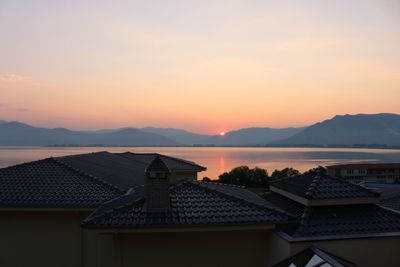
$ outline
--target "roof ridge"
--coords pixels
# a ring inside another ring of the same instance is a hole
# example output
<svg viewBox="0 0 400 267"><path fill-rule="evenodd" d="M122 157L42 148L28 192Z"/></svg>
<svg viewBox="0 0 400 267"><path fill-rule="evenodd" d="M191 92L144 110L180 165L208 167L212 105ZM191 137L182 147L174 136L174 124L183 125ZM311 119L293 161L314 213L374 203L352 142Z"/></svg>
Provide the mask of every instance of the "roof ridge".
<svg viewBox="0 0 400 267"><path fill-rule="evenodd" d="M206 167L204 167L200 165L199 165L194 162L179 158L157 153L152 153L154 154L161 157L164 157L175 160L188 164L198 167L200 167L204 169L206 169Z"/></svg>
<svg viewBox="0 0 400 267"><path fill-rule="evenodd" d="M28 165L32 163L36 163L41 162L48 161L52 159L52 157L48 157L48 158L41 159L27 162L24 162L16 164L3 167L0 168L0 172L2 170L11 169L19 167L26 165Z"/></svg>
<svg viewBox="0 0 400 267"><path fill-rule="evenodd" d="M201 184L202 183L206 184L219 185L233 187L240 188L244 188L244 189L247 187L240 185L229 184L227 183L215 182L201 181ZM200 181L198 181L196 182L200 182Z"/></svg>
<svg viewBox="0 0 400 267"><path fill-rule="evenodd" d="M72 167L71 165L64 162L55 157L51 157L48 159L51 159L58 164L77 173L82 175L100 184L105 185L112 188L114 190L116 190L120 192L125 192L125 191L118 187L99 178L87 173L82 171L82 170Z"/></svg>
<svg viewBox="0 0 400 267"><path fill-rule="evenodd" d="M116 210L128 208L128 207L132 206L138 202L143 200L145 196L139 196L135 198L135 199L124 204L118 205L120 206L116 206L104 207L113 203L114 203L119 200L130 197L132 195L142 193L139 191L135 190L132 192L126 192L126 193L109 200L104 202L99 206L86 218L85 218L81 224L82 225L86 224L89 221L95 218L101 218L105 216L111 212ZM136 188L143 187L144 186L140 186ZM97 214L95 214L99 212L101 213Z"/></svg>
<svg viewBox="0 0 400 267"><path fill-rule="evenodd" d="M240 198L228 193L219 191L218 190L207 187L200 185L204 182L196 181L185 181L187 182L195 185L205 190L211 191L229 198L232 198L240 202L256 206L256 207L265 211L272 211L282 214L280 215L285 215L289 217L293 217L292 215L282 210L278 209L277 208L259 204L256 203L243 198ZM247 190L249 190L244 187L238 187ZM260 197L263 200L267 202L266 200ZM210 183L208 184L212 184L214 183ZM221 184L224 185L226 184Z"/></svg>
<svg viewBox="0 0 400 267"><path fill-rule="evenodd" d="M349 182L337 177L326 174L325 175L325 176L333 180L339 181L344 183L352 185L361 189L369 192L373 194L378 197L381 195L379 192L369 189L358 184L353 183Z"/></svg>
<svg viewBox="0 0 400 267"><path fill-rule="evenodd" d="M305 197L308 198L313 198L314 196L315 191L317 190L317 186L319 181L322 177L321 175L317 173L314 177L312 181L309 185L305 194Z"/></svg>
<svg viewBox="0 0 400 267"><path fill-rule="evenodd" d="M120 153L111 153L115 155L126 159L127 158L121 155L122 154L128 154L126 153L134 155L137 154L155 154L153 153L135 153L128 151ZM143 164L147 166L149 164L143 161L141 161L135 158L131 158L128 160L132 160L141 164Z"/></svg>
<svg viewBox="0 0 400 267"><path fill-rule="evenodd" d="M311 213L311 209L310 208L306 206L303 212L298 221L298 225L295 229L293 233L295 234L302 231L305 227L306 229L308 225L308 217L309 217Z"/></svg>

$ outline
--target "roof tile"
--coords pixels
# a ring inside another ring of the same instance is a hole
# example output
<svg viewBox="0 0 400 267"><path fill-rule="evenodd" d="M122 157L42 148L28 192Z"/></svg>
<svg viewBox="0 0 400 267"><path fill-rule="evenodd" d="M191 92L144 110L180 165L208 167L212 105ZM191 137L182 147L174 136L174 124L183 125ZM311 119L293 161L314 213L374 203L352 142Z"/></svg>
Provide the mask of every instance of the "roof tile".
<svg viewBox="0 0 400 267"><path fill-rule="evenodd" d="M118 228L141 227L160 227L214 225L271 224L288 220L291 217L285 213L269 207L260 203L256 204L245 198L229 194L225 194L222 190L216 190L209 188L201 182L187 181L170 186L171 209L167 212L147 212L145 206L145 200L143 192L134 192L115 199L107 203L107 208L101 207L97 210L85 220L84 226L89 227L107 227ZM125 203L123 208L115 208L121 206L121 202ZM137 194L133 198L128 195ZM226 187L226 185L218 185L221 187ZM114 206L113 203L119 203Z"/></svg>
<svg viewBox="0 0 400 267"><path fill-rule="evenodd" d="M379 193L376 192L355 184L350 183L339 178L333 177L315 172L307 173L282 179L271 184L271 186L291 193L298 196L308 199L326 199L349 198L360 198L379 197Z"/></svg>

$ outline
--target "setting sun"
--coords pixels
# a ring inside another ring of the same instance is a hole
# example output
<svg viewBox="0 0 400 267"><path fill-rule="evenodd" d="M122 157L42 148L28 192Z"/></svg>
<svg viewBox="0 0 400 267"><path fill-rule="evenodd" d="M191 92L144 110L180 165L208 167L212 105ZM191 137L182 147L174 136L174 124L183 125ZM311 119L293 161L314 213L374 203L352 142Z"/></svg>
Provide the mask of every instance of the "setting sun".
<svg viewBox="0 0 400 267"><path fill-rule="evenodd" d="M224 136L225 134L225 132L220 132L219 134L220 136Z"/></svg>

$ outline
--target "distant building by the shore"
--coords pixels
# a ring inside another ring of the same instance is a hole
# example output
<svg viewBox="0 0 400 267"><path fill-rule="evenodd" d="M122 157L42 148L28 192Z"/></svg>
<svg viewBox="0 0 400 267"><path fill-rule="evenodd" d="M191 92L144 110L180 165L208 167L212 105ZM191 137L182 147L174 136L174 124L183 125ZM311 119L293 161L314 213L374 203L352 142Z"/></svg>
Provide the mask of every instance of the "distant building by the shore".
<svg viewBox="0 0 400 267"><path fill-rule="evenodd" d="M361 163L359 164L342 164L338 165L326 166L328 175L339 177L354 183L367 182L390 183L400 182L400 163Z"/></svg>

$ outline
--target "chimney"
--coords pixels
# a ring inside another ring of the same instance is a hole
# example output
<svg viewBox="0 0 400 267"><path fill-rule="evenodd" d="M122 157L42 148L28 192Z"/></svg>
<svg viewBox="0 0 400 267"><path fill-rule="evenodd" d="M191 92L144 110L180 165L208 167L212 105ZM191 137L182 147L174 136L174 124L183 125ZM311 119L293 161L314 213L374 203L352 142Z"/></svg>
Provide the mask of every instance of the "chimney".
<svg viewBox="0 0 400 267"><path fill-rule="evenodd" d="M170 207L170 201L169 188L170 184L169 180L169 176L171 172L159 155L151 162L148 166L145 171L146 175L145 192L146 202L148 212L164 212L169 211Z"/></svg>

